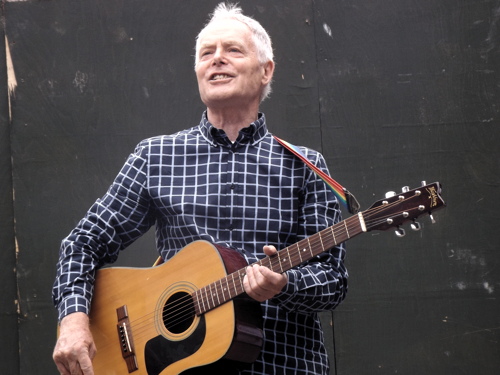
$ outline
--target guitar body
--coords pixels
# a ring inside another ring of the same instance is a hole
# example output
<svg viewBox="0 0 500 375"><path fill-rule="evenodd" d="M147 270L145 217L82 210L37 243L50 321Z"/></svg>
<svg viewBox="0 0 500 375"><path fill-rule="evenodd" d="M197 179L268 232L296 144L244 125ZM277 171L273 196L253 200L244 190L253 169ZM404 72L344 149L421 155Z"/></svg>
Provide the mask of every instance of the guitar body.
<svg viewBox="0 0 500 375"><path fill-rule="evenodd" d="M244 258L235 251L223 248L204 241L197 241L187 246L167 262L153 268L107 268L99 270L97 274L90 318L91 329L97 348L97 354L93 362L95 374L127 374L170 375L179 374L189 369L210 364L223 358L251 363L256 359L261 350L262 340L260 303L240 296L198 316L192 308L192 293L199 289L224 277L229 273L246 266ZM172 310L167 306L177 306Z"/></svg>

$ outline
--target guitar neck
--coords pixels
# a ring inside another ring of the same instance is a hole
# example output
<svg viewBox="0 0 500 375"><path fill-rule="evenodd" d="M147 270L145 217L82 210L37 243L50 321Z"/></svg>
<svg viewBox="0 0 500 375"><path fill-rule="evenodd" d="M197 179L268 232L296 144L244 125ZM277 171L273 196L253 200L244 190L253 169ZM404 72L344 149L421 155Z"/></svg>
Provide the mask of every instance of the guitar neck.
<svg viewBox="0 0 500 375"><path fill-rule="evenodd" d="M365 231L362 214L359 214L338 223L281 250L275 256L267 256L254 264L264 266L277 273L282 273L307 261L333 247ZM239 270L230 274L225 277L199 289L193 293L196 314L200 315L236 297L244 292L243 279L246 273L245 267Z"/></svg>

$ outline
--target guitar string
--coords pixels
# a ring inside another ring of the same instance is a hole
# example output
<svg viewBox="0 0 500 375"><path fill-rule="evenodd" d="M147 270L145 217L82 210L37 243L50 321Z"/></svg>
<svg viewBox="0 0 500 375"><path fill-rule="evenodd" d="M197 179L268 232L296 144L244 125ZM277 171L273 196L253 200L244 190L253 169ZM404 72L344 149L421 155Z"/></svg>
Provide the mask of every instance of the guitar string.
<svg viewBox="0 0 500 375"><path fill-rule="evenodd" d="M176 321L176 315L181 317L181 319L188 319L192 320L195 314L191 313L186 315L186 311L194 312L194 301L190 301L189 305L186 305L186 299L190 299L192 296L187 294L183 300L178 300L173 303L175 309L172 311L168 311L172 308L164 308L164 315L163 319L169 321L171 325L176 326L174 325L182 323L182 321ZM221 290L217 284L223 285L223 281L217 281L203 288L206 294L210 293L209 297L214 298L213 295L218 295L222 294L223 298L222 297L223 303L229 300L224 297L224 290L228 290L231 298L231 290L235 288L230 286L229 290L223 288L223 286ZM312 254L315 254L319 247L320 252L323 252L325 247L322 244L322 236L317 236L317 238L309 239ZM269 267L279 271L277 264L281 265L281 260L276 258L265 258L260 262L262 263L267 260ZM207 302L209 309L211 309L221 304L220 301L211 303L209 298ZM342 233L345 231L341 226L340 228L333 228L334 231L337 229L336 234ZM220 280L224 280L224 285L226 285L227 277ZM382 222L386 219L380 219L379 217L379 222ZM352 230L353 225L348 225L347 228L351 227ZM213 289L212 285L215 285L215 292ZM175 307L181 305L180 309ZM209 287L209 291L205 290ZM334 232L333 236L335 236L335 232ZM384 209L387 207L383 207Z"/></svg>
<svg viewBox="0 0 500 375"><path fill-rule="evenodd" d="M181 305L181 308L176 311L174 309L174 314L181 316L181 319L188 319L192 320L195 314L192 313L194 310L194 301L190 301L190 305L186 305L186 301L181 301L179 300L174 303L174 306L178 306ZM210 292L210 296L213 299L212 295L216 295L222 293L223 297L223 303L228 300L224 296L224 292L225 288L219 289L217 282L222 286L223 285L222 281L217 281L212 284L203 288L206 294ZM309 240L312 253L316 253L315 249L319 247L320 252L323 252L324 246L323 247L321 236ZM264 258L261 262L265 267L264 260L270 265L267 267L279 270L276 266L278 262L281 268L281 260L276 258ZM210 300L206 301L209 309L215 308L215 307L221 305L220 301L211 305ZM170 317L164 316L163 320L167 319L174 325L182 323L177 321L172 321L173 317L171 315ZM334 230L337 229L337 237L340 233L344 232L343 228L334 228ZM170 308L164 308L165 314L163 315L168 315ZM378 218L378 222L382 222L385 221L385 218L382 219ZM224 284L226 285L227 277L220 280L224 280ZM185 298L189 299L192 295L186 295ZM215 291L213 291L212 285L215 285ZM190 314L186 314L186 311L191 311ZM234 289L234 287L229 289L229 293L231 293L231 289ZM209 292L205 289L209 288L211 290ZM352 225L347 226L347 228L351 227L352 230ZM376 222L373 220L369 220L367 221ZM370 216L369 214L364 216Z"/></svg>
<svg viewBox="0 0 500 375"><path fill-rule="evenodd" d="M178 324L182 324L186 320L192 321L195 317L194 310L194 301L190 301L189 305L186 305L185 301L180 300L173 303L173 307L168 305L164 310L165 317L163 319L169 322L170 329L174 327ZM322 252L323 247L319 243L319 241L312 241L311 245L313 253L315 252L314 248L319 247ZM141 334L140 330L133 328L134 337L140 338ZM271 267L275 267L276 259L267 259ZM210 306L210 301L208 304L210 309L215 307L219 305ZM213 288L209 288L211 289L210 293L213 293ZM190 298L192 296L187 295L186 298ZM150 322L145 322L149 325L150 325ZM215 293L219 293L216 289Z"/></svg>
<svg viewBox="0 0 500 375"><path fill-rule="evenodd" d="M194 315L190 313L186 315L186 311L194 311L194 300L189 305L185 305L187 301L192 295L186 295L185 298L176 301L173 308L165 307L163 314L163 320L169 322L171 326L174 326L182 323L182 319L188 320L192 320ZM227 280L230 275L226 276L228 277L223 278L224 282L218 281L208 286L203 287L199 292L201 294L204 289L206 295L210 294L210 296L220 294L224 295L224 289L220 290L219 285L227 285ZM269 267L278 270L279 270L276 264L282 262L278 259L265 258L260 261L263 266L266 259ZM238 286L233 286L229 285L228 293L233 297L237 292ZM221 303L211 303L209 297L207 303L209 310L219 305ZM292 263L300 263L301 259L300 256L290 257ZM337 230L337 236L345 230L342 227ZM315 242L317 241L309 241L312 242L311 247L316 247ZM215 292L211 286L215 284L216 287ZM228 301L223 296L223 302ZM175 320L180 317L181 321ZM133 331L137 332L136 327ZM210 291L206 291L208 287ZM181 306L180 309L176 306Z"/></svg>
<svg viewBox="0 0 500 375"><path fill-rule="evenodd" d="M194 300L188 301L195 294L191 295L187 294L184 298L169 304L175 306L165 306L162 320L168 319L173 325L182 324L182 320L193 320L195 315L194 312ZM330 236L327 229L326 235L322 230L322 234L311 236L312 238L307 239L307 243L310 248L311 255L316 254L319 247L319 252L323 252L324 247L322 237L327 242L333 240L326 238ZM337 242L336 237L340 237L344 232L351 230L359 225L355 216L356 223L352 224L350 218L345 220L350 222L345 228L341 226L331 228L331 236L336 244ZM375 208L364 213L365 221L367 225L385 222L390 215L381 218L378 216L375 220L371 218L375 211L380 211L388 207L381 208ZM140 329L140 319L129 322L130 330L133 334L132 337L140 340L146 331ZM267 257L256 263L266 266L266 262L269 268L279 270L278 265L281 267L281 259ZM142 324L149 330L158 312L153 310L146 319L142 319ZM289 262L293 264L296 262L301 263L301 258L300 253L292 252ZM237 294L238 286L230 286L228 290L230 295ZM209 285L199 289L205 290L205 294L209 293L206 288L210 288L210 293L213 293L213 288ZM216 285L215 293L219 293L218 283L222 285L222 281L217 281L211 285ZM225 284L230 276L234 279L234 275L228 275L223 279ZM175 315L179 316L181 321L171 321L176 318ZM294 244L295 247L300 251L298 244ZM282 250L287 250L290 256L289 247ZM198 294L202 294L202 290L197 290ZM216 307L216 306L211 307L208 301L209 309ZM338 244L344 240L338 240ZM191 302L187 305L186 306L186 302ZM240 270L234 273L242 272ZM222 290L223 295L225 290Z"/></svg>
<svg viewBox="0 0 500 375"><path fill-rule="evenodd" d="M199 295L203 290L208 297L200 297L207 299L208 309L202 312L208 311L233 298L240 293L238 291L238 285L229 285L228 280L229 276L235 276L231 274L200 289L192 294L187 294L183 298L178 300L163 307L162 320L169 322L170 326L175 326L183 323L183 320L193 320L196 314L194 296L198 292ZM311 255L315 256L324 251L323 240L328 243L333 240L333 245L343 242L349 238L349 235L344 239L337 241L336 237L342 238L341 234L348 232L359 227L359 222L357 216L353 216L341 222L306 239L310 249ZM398 200L392 203L372 208L362 213L367 227L373 227L386 221L389 217L394 216L394 212L384 217L377 216L375 219L371 219L377 212L385 210L404 201L413 197L402 200ZM265 266L265 261L269 264L268 268L280 271L282 261L288 262L292 264L300 264L302 259L299 253L293 252L288 261L279 257L267 257L255 263L259 263ZM129 323L133 330L136 337L140 336L140 328L141 323L139 319ZM299 249L298 243L283 249L289 252L289 248L295 246ZM158 311L154 311L146 315L150 315L154 318ZM144 316L146 320L142 322L148 324L151 319ZM225 291L229 293L229 299L224 296ZM238 274L241 270L234 272L234 274ZM222 293L222 303L219 297ZM340 224L345 223L345 228ZM214 298L218 299L216 304ZM215 284L215 290L212 288ZM327 234L331 231L331 235Z"/></svg>

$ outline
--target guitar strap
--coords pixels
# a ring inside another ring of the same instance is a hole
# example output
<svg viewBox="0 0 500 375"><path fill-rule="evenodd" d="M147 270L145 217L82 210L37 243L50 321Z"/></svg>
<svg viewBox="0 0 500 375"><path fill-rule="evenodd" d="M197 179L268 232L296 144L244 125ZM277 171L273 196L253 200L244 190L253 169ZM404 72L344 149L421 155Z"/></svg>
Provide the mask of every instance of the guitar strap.
<svg viewBox="0 0 500 375"><path fill-rule="evenodd" d="M277 142L294 154L300 159L320 177L332 191L337 197L345 206L350 214L356 214L359 212L360 206L359 202L356 199L350 192L331 177L314 165L305 155L298 147L291 144L286 141L281 139L274 135L273 136Z"/></svg>

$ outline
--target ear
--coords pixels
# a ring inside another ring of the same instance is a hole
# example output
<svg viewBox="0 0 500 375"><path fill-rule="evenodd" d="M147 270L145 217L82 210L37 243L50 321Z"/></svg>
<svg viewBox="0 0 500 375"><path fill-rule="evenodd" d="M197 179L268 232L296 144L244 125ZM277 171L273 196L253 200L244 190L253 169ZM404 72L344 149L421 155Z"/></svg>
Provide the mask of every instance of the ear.
<svg viewBox="0 0 500 375"><path fill-rule="evenodd" d="M273 61L270 60L263 64L263 69L262 84L265 85L269 83L272 79L274 72L275 65Z"/></svg>

